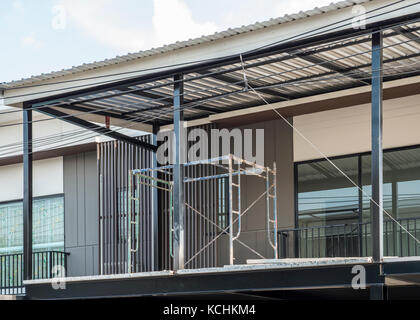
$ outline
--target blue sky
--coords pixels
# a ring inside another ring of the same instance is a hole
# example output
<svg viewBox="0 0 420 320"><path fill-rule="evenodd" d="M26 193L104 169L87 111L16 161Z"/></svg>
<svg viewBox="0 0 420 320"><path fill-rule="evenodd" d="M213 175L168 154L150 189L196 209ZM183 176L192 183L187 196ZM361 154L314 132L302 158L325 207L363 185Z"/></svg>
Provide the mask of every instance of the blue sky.
<svg viewBox="0 0 420 320"><path fill-rule="evenodd" d="M6 82L82 64L105 59L128 53L146 49L211 33L229 28L264 20L282 15L329 4L333 0L257 0L100 0L1 0L0 21L0 30L2 44L0 48L0 82Z"/></svg>

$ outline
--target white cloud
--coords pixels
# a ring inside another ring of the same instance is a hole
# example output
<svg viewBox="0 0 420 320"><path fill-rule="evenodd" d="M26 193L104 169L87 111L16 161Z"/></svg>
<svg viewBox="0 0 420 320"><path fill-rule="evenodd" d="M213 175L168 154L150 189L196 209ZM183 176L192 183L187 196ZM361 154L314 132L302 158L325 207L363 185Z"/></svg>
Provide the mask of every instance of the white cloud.
<svg viewBox="0 0 420 320"><path fill-rule="evenodd" d="M66 14L70 23L72 23L82 30L88 36L105 45L119 50L123 52L131 52L189 39L217 31L217 26L213 23L208 22L200 23L194 19L191 11L183 0L153 0L153 9L152 24L149 28L133 27L129 27L115 9L121 5L118 1L110 0L61 0L60 4L66 9Z"/></svg>
<svg viewBox="0 0 420 320"><path fill-rule="evenodd" d="M154 6L153 24L155 37L155 44L158 45L167 44L192 38L214 33L219 29L216 24L209 22L205 22L201 23L194 20L191 11L185 3L181 0L153 0Z"/></svg>
<svg viewBox="0 0 420 320"><path fill-rule="evenodd" d="M146 0L153 1L153 13L141 11L141 5L137 7L139 19L138 21L123 17L131 7L122 7L121 1L113 0L57 0L65 9L68 22L81 30L85 34L103 45L116 49L122 53L133 52L189 39L213 33L229 27L252 23L259 20L263 20L314 8L314 0L265 0L260 3L249 0L241 0L241 6L227 6L225 11L219 12L223 19L218 18L218 23L212 22L210 17L198 20L194 15L184 0ZM321 6L329 4L332 0L317 0L316 5ZM203 4L203 9L210 3Z"/></svg>
<svg viewBox="0 0 420 320"><path fill-rule="evenodd" d="M34 32L31 33L25 36L21 39L21 45L25 47L31 47L37 49L41 47L42 46L42 42L39 40L37 38Z"/></svg>
<svg viewBox="0 0 420 320"><path fill-rule="evenodd" d="M17 11L21 11L25 8L24 7L23 3L19 0L14 0L12 3L14 9L19 10Z"/></svg>
<svg viewBox="0 0 420 320"><path fill-rule="evenodd" d="M304 11L312 9L316 7L320 7L328 5L332 2L334 1L330 0L317 0L316 2L312 0L301 0L297 1L293 0L289 0L287 1L282 1L275 7L273 11L276 13L276 16L282 16L286 14L294 14L300 12L300 11Z"/></svg>
<svg viewBox="0 0 420 320"><path fill-rule="evenodd" d="M67 16L76 26L80 28L89 36L101 43L107 46L130 52L139 50L145 46L145 34L142 30L131 27L125 26L121 18L116 16L116 12L112 10L112 4L116 2L112 0L64 0L60 3L65 7Z"/></svg>

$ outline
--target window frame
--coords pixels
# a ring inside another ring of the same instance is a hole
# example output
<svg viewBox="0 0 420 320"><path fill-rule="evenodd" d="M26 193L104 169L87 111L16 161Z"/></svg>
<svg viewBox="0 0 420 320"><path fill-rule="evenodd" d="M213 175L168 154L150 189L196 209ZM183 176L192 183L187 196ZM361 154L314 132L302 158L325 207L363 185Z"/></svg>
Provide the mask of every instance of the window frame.
<svg viewBox="0 0 420 320"><path fill-rule="evenodd" d="M299 165L313 163L321 161L325 161L325 158L319 158L315 159L294 162L294 198L295 228L299 228L299 202L298 195L299 191L298 186L299 184L298 179L298 175L299 171L298 169ZM337 156L327 157L332 161L334 160L352 157L358 157L358 179L357 184L359 188L363 187L362 174L362 157L371 155L372 154L371 150L366 152L363 152L346 154ZM415 145L406 146L391 148L383 149L383 153L385 153L415 149L420 149L420 143ZM358 211L363 213L363 192L359 189L359 196ZM359 215L359 220L361 216L363 215Z"/></svg>
<svg viewBox="0 0 420 320"><path fill-rule="evenodd" d="M66 247L65 246L66 233L65 232L66 228L65 227L66 222L65 215L65 194L63 193L59 193L55 194L45 195L41 196L33 197L33 202L40 200L44 200L54 198L62 198L63 204L63 250L65 251ZM9 200L0 202L0 206L5 206L15 204L23 203L23 197L19 199Z"/></svg>

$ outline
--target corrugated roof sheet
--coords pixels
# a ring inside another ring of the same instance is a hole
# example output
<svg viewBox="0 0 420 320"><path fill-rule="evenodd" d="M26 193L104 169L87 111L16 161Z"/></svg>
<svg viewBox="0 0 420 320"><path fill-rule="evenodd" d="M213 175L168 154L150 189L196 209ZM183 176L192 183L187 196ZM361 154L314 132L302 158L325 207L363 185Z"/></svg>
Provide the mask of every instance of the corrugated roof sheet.
<svg viewBox="0 0 420 320"><path fill-rule="evenodd" d="M273 52L247 59L242 65L239 61L224 65L193 70L184 73L183 110L185 120L202 119L210 115L263 105L262 99L253 92L258 91L265 101L271 103L294 100L300 98L331 92L370 85L372 75L371 60L371 40L370 33L344 39L334 40L284 52ZM174 80L171 75L164 75L160 79L133 80L125 83L114 83L97 91L87 91L76 94L70 92L68 97L48 106L68 110L83 114L88 113L122 119L135 123L141 123L165 125L173 122L173 88ZM383 82L420 75L420 22L411 22L398 27L383 29Z"/></svg>
<svg viewBox="0 0 420 320"><path fill-rule="evenodd" d="M269 20L235 28L230 28L224 31L218 32L211 35L205 35L201 37L182 41L178 41L174 43L160 47L128 54L110 59L80 65L71 68L30 77L1 84L0 87L4 89L13 88L34 83L40 81L53 79L65 76L104 67L127 62L171 51L217 40L224 38L228 38L237 35L246 33L296 20L302 19L355 5L368 2L373 0L346 0L329 4L329 5L304 11L294 14L287 14L278 18L273 18Z"/></svg>

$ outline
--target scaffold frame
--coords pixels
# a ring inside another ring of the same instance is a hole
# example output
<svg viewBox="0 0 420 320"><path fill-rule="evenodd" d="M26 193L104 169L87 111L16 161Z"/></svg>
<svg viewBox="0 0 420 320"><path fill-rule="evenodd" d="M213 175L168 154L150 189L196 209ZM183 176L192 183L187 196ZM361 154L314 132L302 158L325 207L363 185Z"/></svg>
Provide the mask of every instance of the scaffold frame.
<svg viewBox="0 0 420 320"><path fill-rule="evenodd" d="M274 162L272 168L242 159L232 154L224 156L194 161L182 164L184 170L195 166L208 165L216 167L219 171L215 174L211 174L194 177L186 175L182 180L185 185L218 179L226 179L227 183L228 197L227 205L228 211L228 224L224 229L207 217L205 213L195 208L184 199L184 206L217 228L219 232L211 241L204 246L199 248L185 263L187 265L223 234L227 234L229 239L229 264L234 265L235 258L234 253L234 245L235 241L247 248L262 259L266 258L254 249L244 243L239 239L242 230L241 219L256 203L265 197L266 205L266 222L267 242L274 251L273 258L278 259L277 230L277 180L276 163ZM128 201L129 205L128 242L128 273L132 273L131 253L138 251L140 238L139 231L139 204L141 200L140 185L158 189L169 193L168 217L169 223L168 232L170 258L174 257L173 241L174 237L173 212L173 195L174 183L171 179L174 165L167 165L158 167L129 170ZM245 208L241 206L241 175L252 175L265 180L265 191ZM153 173L161 173L170 180L159 179L153 176ZM135 240L131 239L133 235Z"/></svg>

